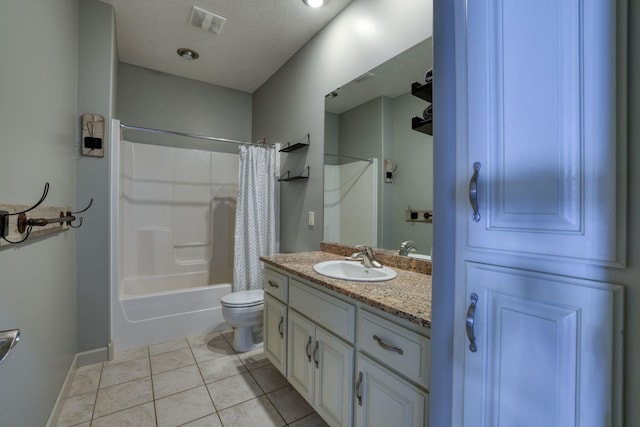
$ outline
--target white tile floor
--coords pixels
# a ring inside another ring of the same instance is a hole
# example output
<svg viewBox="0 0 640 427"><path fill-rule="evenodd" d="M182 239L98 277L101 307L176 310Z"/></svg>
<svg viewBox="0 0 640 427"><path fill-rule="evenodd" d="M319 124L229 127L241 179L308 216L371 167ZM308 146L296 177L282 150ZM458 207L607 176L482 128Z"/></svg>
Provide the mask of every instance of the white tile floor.
<svg viewBox="0 0 640 427"><path fill-rule="evenodd" d="M326 425L307 403L263 355L262 350L236 354L230 345L232 332L215 333L206 336L192 337L116 353L113 361L83 367L78 370L62 408L58 427L77 426L141 427L152 426L167 427L180 426L203 427L266 427L271 426L318 427Z"/></svg>

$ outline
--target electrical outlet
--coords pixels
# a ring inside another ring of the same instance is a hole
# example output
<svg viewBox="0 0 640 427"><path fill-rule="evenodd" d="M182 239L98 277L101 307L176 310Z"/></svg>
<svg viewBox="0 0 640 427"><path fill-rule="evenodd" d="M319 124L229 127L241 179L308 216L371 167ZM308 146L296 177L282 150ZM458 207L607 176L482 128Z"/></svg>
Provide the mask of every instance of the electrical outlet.
<svg viewBox="0 0 640 427"><path fill-rule="evenodd" d="M416 222L433 223L433 211L429 210L405 210L405 221L410 222Z"/></svg>
<svg viewBox="0 0 640 427"><path fill-rule="evenodd" d="M315 215L314 211L309 211L308 220L308 225L310 226L314 226L315 224Z"/></svg>

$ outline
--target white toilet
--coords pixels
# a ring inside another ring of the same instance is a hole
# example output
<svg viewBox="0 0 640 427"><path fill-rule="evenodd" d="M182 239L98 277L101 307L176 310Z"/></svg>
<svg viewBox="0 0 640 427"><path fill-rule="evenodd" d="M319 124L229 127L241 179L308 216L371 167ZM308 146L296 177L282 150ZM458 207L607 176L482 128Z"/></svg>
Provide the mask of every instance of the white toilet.
<svg viewBox="0 0 640 427"><path fill-rule="evenodd" d="M234 292L227 294L221 298L222 310L222 314L227 324L235 328L233 343L234 349L238 352L245 352L262 347L263 314L264 298L264 290L253 290Z"/></svg>

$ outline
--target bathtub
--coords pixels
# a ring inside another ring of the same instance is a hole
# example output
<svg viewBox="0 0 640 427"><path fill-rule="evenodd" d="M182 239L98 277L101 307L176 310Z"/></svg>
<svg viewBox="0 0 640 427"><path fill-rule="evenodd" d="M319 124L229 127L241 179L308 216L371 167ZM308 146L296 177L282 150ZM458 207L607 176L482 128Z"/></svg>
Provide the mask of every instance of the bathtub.
<svg viewBox="0 0 640 427"><path fill-rule="evenodd" d="M221 330L227 327L222 316L221 297L231 292L231 284L225 283L196 286L192 284L201 283L202 275L195 273L164 277L142 278L129 278L121 280L121 290L114 305L112 324L112 338L115 351L119 351L173 340L190 336L202 335L217 330ZM172 290L162 290L167 287Z"/></svg>
<svg viewBox="0 0 640 427"><path fill-rule="evenodd" d="M237 154L204 152L196 150L149 146L120 139L120 122L112 120L110 229L111 241L110 274L111 338L113 350L119 351L206 333L227 328L222 315L221 297L231 292L233 272L233 228L229 226L235 216L235 207L231 201L237 192ZM168 170L173 174L168 178L164 176Z"/></svg>

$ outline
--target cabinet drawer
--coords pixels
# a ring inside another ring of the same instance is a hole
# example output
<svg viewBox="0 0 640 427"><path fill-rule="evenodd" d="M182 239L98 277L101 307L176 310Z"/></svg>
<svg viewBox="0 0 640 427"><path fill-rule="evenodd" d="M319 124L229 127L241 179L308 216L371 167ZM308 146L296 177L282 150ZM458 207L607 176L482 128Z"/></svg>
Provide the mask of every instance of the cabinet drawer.
<svg viewBox="0 0 640 427"><path fill-rule="evenodd" d="M360 309L358 319L358 335L357 339L360 349L397 372L425 387L428 388L430 357L430 340L425 337L366 311Z"/></svg>
<svg viewBox="0 0 640 427"><path fill-rule="evenodd" d="M271 269L265 268L264 271L264 291L270 294L279 300L285 303L287 302L288 286L288 277Z"/></svg>
<svg viewBox="0 0 640 427"><path fill-rule="evenodd" d="M338 299L325 293L314 289L309 286L295 280L291 278L289 293L289 306L336 335L353 343L355 338L355 306Z"/></svg>

